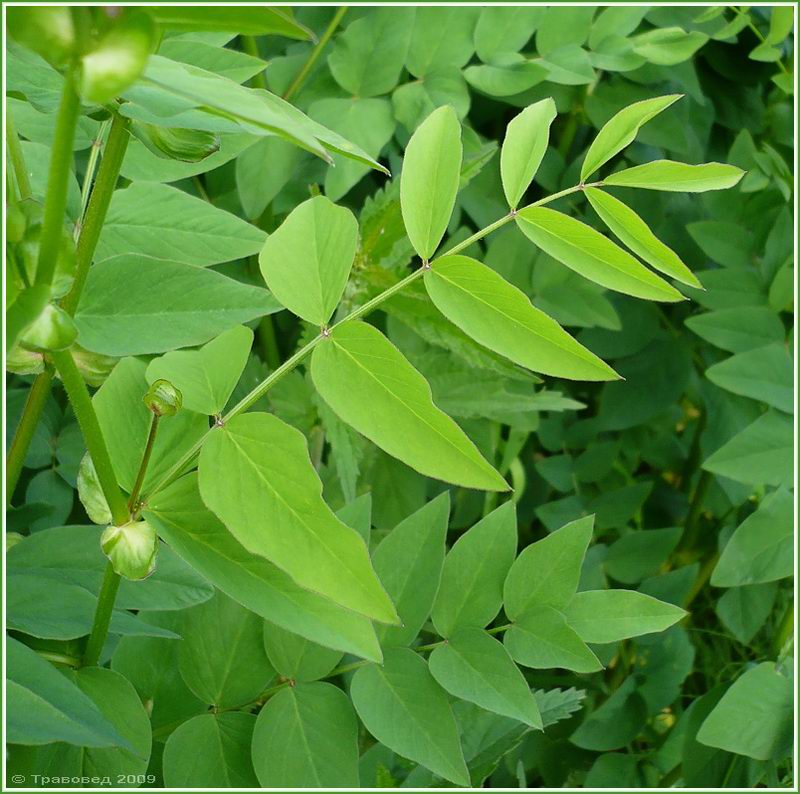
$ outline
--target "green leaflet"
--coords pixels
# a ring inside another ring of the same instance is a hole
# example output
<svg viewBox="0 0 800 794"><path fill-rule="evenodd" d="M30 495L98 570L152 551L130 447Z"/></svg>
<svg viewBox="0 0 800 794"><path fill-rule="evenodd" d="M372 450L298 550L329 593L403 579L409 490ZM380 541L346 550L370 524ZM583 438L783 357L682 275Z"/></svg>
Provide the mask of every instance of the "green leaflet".
<svg viewBox="0 0 800 794"><path fill-rule="evenodd" d="M241 7L210 7L207 13L200 8L180 6L157 6L148 8L146 12L154 17L161 27L168 30L197 32L202 31L219 31L252 35L278 35L294 39L307 40L312 38L311 31L293 18L292 9L281 7L274 8L261 6L253 9L245 9Z"/></svg>
<svg viewBox="0 0 800 794"><path fill-rule="evenodd" d="M683 96L679 93L655 98L633 103L622 109L602 127L587 151L580 173L582 183L599 168L631 143L642 126Z"/></svg>
<svg viewBox="0 0 800 794"><path fill-rule="evenodd" d="M401 623L399 627L379 627L378 634L382 647L411 644L429 616L438 590L445 553L445 538L447 531L450 506L449 492L445 492L397 525L379 544L372 555L374 568L396 607Z"/></svg>
<svg viewBox="0 0 800 794"><path fill-rule="evenodd" d="M529 106L509 122L501 151L500 169L504 193L510 207L515 209L537 172L548 146L550 125L557 115L556 107L553 99L547 98Z"/></svg>
<svg viewBox="0 0 800 794"><path fill-rule="evenodd" d="M299 635L284 629L266 620L263 627L263 643L270 661L279 675L298 681L313 681L327 676L337 665L343 656L341 652L316 644Z"/></svg>
<svg viewBox="0 0 800 794"><path fill-rule="evenodd" d="M279 788L346 788L359 786L358 763L358 724L350 701L341 690L329 683L312 682L284 688L268 700L257 717L252 743L255 771L261 786Z"/></svg>
<svg viewBox="0 0 800 794"><path fill-rule="evenodd" d="M513 563L504 584L504 603L506 614L513 620L534 606L545 605L560 609L567 605L577 589L582 563L593 534L594 515L570 523L542 539L526 547Z"/></svg>
<svg viewBox="0 0 800 794"><path fill-rule="evenodd" d="M789 488L793 480L793 423L791 417L774 411L768 411L738 433L703 462L702 467L707 470L745 484L760 485L784 485Z"/></svg>
<svg viewBox="0 0 800 794"><path fill-rule="evenodd" d="M219 709L239 707L256 700L276 674L269 662L262 643L262 619L222 593L217 592L213 598L185 612L181 626L182 638L178 652L178 662L181 675L187 686L203 702Z"/></svg>
<svg viewBox="0 0 800 794"><path fill-rule="evenodd" d="M526 681L502 644L485 631L476 628L460 630L448 639L447 643L435 648L429 659L430 672L442 687L454 696L474 703L490 711L518 720L536 728L542 728L542 723L536 701Z"/></svg>
<svg viewBox="0 0 800 794"><path fill-rule="evenodd" d="M383 666L368 665L357 670L352 680L350 692L355 709L368 731L378 740L399 754L419 763L436 774L459 785L469 786L470 780L460 744L456 723L446 694L432 676L425 661L412 650L397 648L387 651Z"/></svg>
<svg viewBox="0 0 800 794"><path fill-rule="evenodd" d="M616 237L634 253L653 267L683 283L698 288L702 288L701 283L681 260L676 253L657 238L642 219L628 206L609 194L595 188L587 187L584 191L590 203L600 217Z"/></svg>
<svg viewBox="0 0 800 794"><path fill-rule="evenodd" d="M384 622L395 622L397 618L394 608L372 569L363 539L334 516L322 498L322 485L309 460L305 436L273 415L254 413L238 416L213 431L202 447L199 463L199 489L204 502L248 550L270 560L292 577L297 584L369 617Z"/></svg>
<svg viewBox="0 0 800 794"><path fill-rule="evenodd" d="M431 616L437 631L444 637L449 637L455 630L470 627L483 628L494 619L501 607L503 583L516 554L517 540L516 513L513 501L508 501L487 515L459 538L447 554L442 571L441 582Z"/></svg>
<svg viewBox="0 0 800 794"><path fill-rule="evenodd" d="M126 358L119 361L104 384L95 394L92 401L119 484L129 493L134 485L150 429L152 415L144 405L143 399L148 387L145 375L147 364L138 358ZM154 445L152 457L143 485L143 493L160 478L206 432L208 425L205 417L187 410L183 410L174 416L165 418L160 424Z"/></svg>
<svg viewBox="0 0 800 794"><path fill-rule="evenodd" d="M146 370L146 377L149 384L158 379L166 379L181 391L184 408L204 414L213 415L222 412L240 377L249 356L253 340L253 332L245 326L236 326L215 338L198 350L188 351L174 351L151 361Z"/></svg>
<svg viewBox="0 0 800 794"><path fill-rule="evenodd" d="M644 299L672 302L683 300L684 296L665 281L648 270L636 259L591 227L573 218L545 207L529 207L520 211L516 217L517 225L539 248L589 280L613 290Z"/></svg>
<svg viewBox="0 0 800 794"><path fill-rule="evenodd" d="M519 616L512 627L505 632L504 643L513 659L521 665L537 669L562 668L581 673L595 672L602 669L602 665L595 655L572 628L568 625L562 613L550 606L542 605L532 607Z"/></svg>
<svg viewBox="0 0 800 794"><path fill-rule="evenodd" d="M481 344L523 366L545 374L579 380L607 380L617 378L615 371L577 342L546 314L533 306L527 296L488 267L466 256L457 255L438 258L424 276L426 289L437 308L452 322Z"/></svg>
<svg viewBox="0 0 800 794"><path fill-rule="evenodd" d="M740 353L767 345L774 342L783 342L785 335L785 330L778 314L765 306L743 306L735 308L725 308L692 316L686 319L685 324L696 334L713 345L733 353Z"/></svg>
<svg viewBox="0 0 800 794"><path fill-rule="evenodd" d="M262 557L248 552L202 503L198 491L196 474L183 477L150 499L145 515L177 554L218 588L254 612L284 628L332 648L358 655L373 661L379 661L382 657L373 626L368 619L298 586L287 574Z"/></svg>
<svg viewBox="0 0 800 794"><path fill-rule="evenodd" d="M256 715L240 712L226 712L219 714L200 714L181 724L169 737L163 750L163 769L165 786L172 787L256 788L258 784L251 757L251 744Z"/></svg>
<svg viewBox="0 0 800 794"><path fill-rule="evenodd" d="M790 752L793 732L793 685L791 680L780 673L773 662L764 662L745 672L725 693L701 726L696 740L706 745L760 760L777 759Z"/></svg>
<svg viewBox="0 0 800 794"><path fill-rule="evenodd" d="M535 30L545 12L545 8L519 6L515 7L487 6L481 9L481 13L475 28L474 39L477 56L485 63L491 62L498 56L519 51L528 41Z"/></svg>
<svg viewBox="0 0 800 794"><path fill-rule="evenodd" d="M606 177L604 184L656 190L684 192L701 192L731 188L737 184L744 174L742 170L732 165L713 163L693 165L666 160L659 160L619 171Z"/></svg>
<svg viewBox="0 0 800 794"><path fill-rule="evenodd" d="M367 16L354 20L337 38L334 46L328 57L328 64L335 81L351 95L363 98L389 93L397 85L407 54L415 13L415 9L406 7L393 9L379 8Z"/></svg>
<svg viewBox="0 0 800 794"><path fill-rule="evenodd" d="M791 494L783 487L765 499L756 511L746 518L735 531L725 546L711 577L711 584L716 587L735 587L773 581L791 576L793 571L793 500Z"/></svg>
<svg viewBox="0 0 800 794"><path fill-rule="evenodd" d="M307 321L320 326L328 322L341 297L347 282L357 245L358 225L354 216L348 209L337 206L323 196L317 196L304 202L294 209L276 231L268 237L259 255L260 268L268 287L276 298L291 311Z"/></svg>
<svg viewBox="0 0 800 794"><path fill-rule="evenodd" d="M241 258L257 253L265 240L265 233L256 227L225 211L169 185L152 182L139 182L114 193L97 246L95 259L99 261L122 254L133 254L203 266L208 266Z"/></svg>
<svg viewBox="0 0 800 794"><path fill-rule="evenodd" d="M7 643L8 712L7 739L11 742L39 745L62 741L89 747L127 746L127 741L118 731L116 726L101 711L93 701L55 667L21 642L9 637Z"/></svg>
<svg viewBox="0 0 800 794"><path fill-rule="evenodd" d="M432 112L414 133L406 148L400 180L400 196L403 219L409 239L417 253L424 260L430 259L437 248L450 220L459 186L462 152L460 125L452 106L446 105Z"/></svg>
<svg viewBox="0 0 800 794"><path fill-rule="evenodd" d="M644 634L662 631L683 618L687 613L681 608L635 591L623 590L594 590L577 592L564 611L567 622L585 642L598 643L609 643Z"/></svg>
<svg viewBox="0 0 800 794"><path fill-rule="evenodd" d="M81 346L95 353L116 356L162 353L177 348L202 344L239 324L276 311L281 307L266 290L243 284L214 271L195 267L187 264L125 254L104 261L92 267L75 318L79 333L78 341Z"/></svg>
<svg viewBox="0 0 800 794"><path fill-rule="evenodd" d="M49 744L38 749L33 765L34 769L52 769L67 777L90 777L101 770L115 781L120 777L144 775L148 767L152 744L151 728L147 713L136 691L130 682L117 672L102 667L86 667L67 673L79 689L94 702L100 711L124 739L124 744L114 747L84 747L63 743Z"/></svg>
<svg viewBox="0 0 800 794"><path fill-rule="evenodd" d="M467 487L489 490L507 490L507 484L482 456L456 423L433 404L429 385L393 344L375 328L363 322L347 322L334 328L314 349L311 362L311 375L318 392L339 417L387 452L423 474Z"/></svg>
<svg viewBox="0 0 800 794"><path fill-rule="evenodd" d="M596 710L592 712L570 737L570 742L585 750L604 751L622 749L638 736L647 718L647 706L642 695L637 689L637 680L630 675Z"/></svg>
<svg viewBox="0 0 800 794"><path fill-rule="evenodd" d="M742 352L713 365L706 370L706 376L713 383L730 392L757 400L787 413L793 413L795 401L793 382L794 378L792 357L785 344L781 342L763 347Z"/></svg>

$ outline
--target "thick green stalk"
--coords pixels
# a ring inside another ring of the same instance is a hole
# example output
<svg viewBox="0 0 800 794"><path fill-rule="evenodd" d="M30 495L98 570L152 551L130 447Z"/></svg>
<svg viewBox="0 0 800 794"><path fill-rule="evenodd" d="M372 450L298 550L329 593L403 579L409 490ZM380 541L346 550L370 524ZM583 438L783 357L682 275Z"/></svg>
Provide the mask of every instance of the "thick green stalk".
<svg viewBox="0 0 800 794"><path fill-rule="evenodd" d="M134 512L152 453L159 423L159 414L153 414L150 428L144 451L135 482L128 501L128 508L130 513Z"/></svg>
<svg viewBox="0 0 800 794"><path fill-rule="evenodd" d="M93 666L97 664L107 637L116 597L122 578L114 571L113 567L109 561L106 567L95 613L92 629L86 644L83 660L83 666Z"/></svg>
<svg viewBox="0 0 800 794"><path fill-rule="evenodd" d="M8 452L6 468L6 503L10 503L21 473L27 453L45 404L50 393L53 375L51 368L46 368L44 372L40 373L35 380L29 392L20 421Z"/></svg>
<svg viewBox="0 0 800 794"><path fill-rule="evenodd" d="M63 232L69 179L73 157L73 147L76 127L80 109L80 103L75 84L75 67L66 72L57 119L50 163L35 281L36 285L50 285L53 279Z"/></svg>
<svg viewBox="0 0 800 794"><path fill-rule="evenodd" d="M60 305L72 316L78 305L95 249L116 183L129 138L127 120L115 114L95 186L91 193L86 214L81 220L81 231L77 246L75 278L71 290L62 300ZM36 400L27 399L18 429L9 451L7 462L7 498L9 502L17 483L30 442L52 385L52 373L45 372L37 376L32 388L38 395Z"/></svg>
<svg viewBox="0 0 800 794"><path fill-rule="evenodd" d="M115 113L111 126L95 184L91 192L86 212L81 222L81 233L77 243L75 279L69 293L62 299L61 306L72 316L75 312L83 290L95 250L119 175L120 170L130 137L128 130L129 120Z"/></svg>
<svg viewBox="0 0 800 794"><path fill-rule="evenodd" d="M102 491L109 506L114 524L121 525L129 522L130 516L126 500L118 485L104 437L86 385L69 350L51 353L51 358L62 380L70 402L78 422L88 451L92 459Z"/></svg>
<svg viewBox="0 0 800 794"><path fill-rule="evenodd" d="M282 97L286 100L291 98L301 88L312 68L318 59L333 34L336 30L342 18L348 10L348 6L343 6L338 8L325 31L309 55L301 70L284 93Z"/></svg>
<svg viewBox="0 0 800 794"><path fill-rule="evenodd" d="M20 200L24 201L32 195L32 191L29 176L25 162L20 141L14 125L11 113L7 110L6 118L8 150L18 190Z"/></svg>
<svg viewBox="0 0 800 794"><path fill-rule="evenodd" d="M221 421L222 424L245 411L262 397L281 378L296 368L331 331L341 324L361 318L371 312L391 297L422 276L430 266L424 262L422 266L361 306L355 309L328 329L326 328L303 347L296 352L229 411ZM162 477L149 491L145 500L169 484L182 474L198 454L209 433L213 432L213 427L193 445ZM435 257L434 262L446 256L458 253L514 219L519 211L511 212ZM567 195L580 192L587 186L600 186L602 181L588 184L573 186L533 203L529 207L543 206Z"/></svg>

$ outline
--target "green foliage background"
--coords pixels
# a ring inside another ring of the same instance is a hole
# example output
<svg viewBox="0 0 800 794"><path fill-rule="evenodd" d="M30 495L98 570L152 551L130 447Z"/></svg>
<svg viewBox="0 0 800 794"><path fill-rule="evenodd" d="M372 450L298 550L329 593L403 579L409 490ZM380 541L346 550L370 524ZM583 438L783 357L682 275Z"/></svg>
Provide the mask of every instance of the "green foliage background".
<svg viewBox="0 0 800 794"><path fill-rule="evenodd" d="M592 673L522 668L545 725L544 732L461 700L454 710L472 784L498 787L790 786L793 643L793 170L792 21L785 8L553 7L512 8L295 8L295 19L322 37L336 14L339 25L306 72L315 44L272 35L251 37L215 31L166 34L159 53L289 97L294 105L398 173L409 137L434 108L451 104L464 127L461 187L445 241L451 246L506 214L498 156L507 123L527 105L552 96L558 111L543 161L524 204L578 183L584 153L603 123L632 102L677 92L686 96L643 128L615 166L662 160L733 163L748 172L736 188L699 195L624 188L616 191L698 276L705 289L683 288L690 301L660 305L607 291L561 266L509 225L464 251L499 272L625 378L608 384L536 379L477 345L434 312L422 288L396 294L372 320L429 380L436 404L451 415L514 488L520 550L575 520L594 514L594 535L580 573L579 591L623 586L686 609L690 616L664 632L591 647L606 669ZM350 780L356 763L361 786L448 786L443 777L373 739L343 697L358 661L281 630L214 589L165 545L155 577L140 585L123 582L110 644L102 657L114 673L67 672L90 626L103 565L95 530L75 492L84 443L69 405L59 389L48 399L7 518L14 548L9 557L9 651L23 668L58 690L43 660L60 665L86 697L80 708L100 710L129 746L109 750L103 736L74 733L68 745L40 735L12 747L8 771L21 774L143 774L145 785L256 786L272 779L264 755L296 712L358 742L359 759L319 742L320 781ZM399 181L335 153L332 166L282 139L222 131L220 151L195 164L160 158L132 139L95 259L118 256L116 278L89 285L89 314L107 321L80 326L96 356L83 367L90 385L98 387L121 356L115 378L144 386L160 374L145 367L156 354L206 341L246 321L255 339L229 404L234 404L317 331L265 299L256 254L293 208L318 192L354 212L360 229L355 265L337 316L342 316L405 276L413 256L400 213ZM405 542L422 551L414 581L420 589L439 581L443 546L433 514L448 497L452 508L440 528L449 546L499 504L498 494L452 487L416 473L351 430L322 402L302 366L280 381L255 407L275 414L305 435L329 505L376 545L414 513L426 532ZM206 267L207 294L193 283L192 310L200 314L220 305L211 273L240 281L216 330L200 321L167 345L150 316L116 334L107 305L123 300L157 313L180 308L187 286L160 297L135 286L141 253ZM15 43L7 54L9 105L30 170L34 198L43 199L60 78L44 61ZM80 118L66 211L71 223L81 216L81 185L102 120ZM6 391L10 440L42 357L17 352ZM563 210L604 232L604 226L581 194L566 197ZM316 785L307 765L289 760L286 778ZM286 676L318 688L308 705L301 686L290 703ZM171 426L174 439L200 432L186 415ZM378 684L361 675L362 698L379 700ZM437 636L422 614L419 646ZM210 393L195 411L220 412ZM130 235L131 206L146 231ZM67 601L52 602L53 579ZM274 718L255 721L262 705ZM425 694L435 706L443 690Z"/></svg>

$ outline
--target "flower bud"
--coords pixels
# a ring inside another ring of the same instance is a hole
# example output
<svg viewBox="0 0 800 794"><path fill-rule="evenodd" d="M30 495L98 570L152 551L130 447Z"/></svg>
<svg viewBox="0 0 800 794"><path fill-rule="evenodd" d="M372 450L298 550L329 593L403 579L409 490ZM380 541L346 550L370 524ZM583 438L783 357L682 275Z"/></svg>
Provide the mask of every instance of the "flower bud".
<svg viewBox="0 0 800 794"><path fill-rule="evenodd" d="M76 50L76 41L71 8L54 6L42 7L30 6L32 7L12 7L7 9L7 22L9 35L44 58L53 66L61 66Z"/></svg>
<svg viewBox="0 0 800 794"><path fill-rule="evenodd" d="M98 387L102 385L108 377L119 359L114 357L92 352L86 350L76 343L71 350L73 358L86 383L91 386Z"/></svg>
<svg viewBox="0 0 800 794"><path fill-rule="evenodd" d="M85 102L91 104L104 104L115 98L139 78L145 67L156 38L155 26L149 15L143 12L126 8L122 15L102 37L93 50L83 57L80 84L80 93Z"/></svg>
<svg viewBox="0 0 800 794"><path fill-rule="evenodd" d="M59 307L49 302L37 318L23 333L20 339L21 346L28 350L39 352L44 352L65 350L71 346L77 337L77 328L72 317Z"/></svg>
<svg viewBox="0 0 800 794"><path fill-rule="evenodd" d="M101 537L101 548L110 561L116 573L129 580L141 580L152 574L155 569L155 562L158 549L158 540L156 532L147 521L132 521L119 527L110 525L105 529Z"/></svg>
<svg viewBox="0 0 800 794"><path fill-rule="evenodd" d="M171 159L192 163L202 161L219 150L221 140L219 134L202 130L163 127L139 121L132 126L133 133L153 154L166 159Z"/></svg>
<svg viewBox="0 0 800 794"><path fill-rule="evenodd" d="M175 415L180 409L182 405L182 393L168 381L164 379L156 379L151 385L144 397L144 403L147 408L158 417L167 417Z"/></svg>
<svg viewBox="0 0 800 794"><path fill-rule="evenodd" d="M109 524L112 519L112 514L102 489L92 460L88 452L83 457L79 466L77 478L77 487L79 498L91 521L100 525Z"/></svg>
<svg viewBox="0 0 800 794"><path fill-rule="evenodd" d="M44 371L44 354L26 350L18 344L14 344L6 356L6 371L19 375L35 375Z"/></svg>

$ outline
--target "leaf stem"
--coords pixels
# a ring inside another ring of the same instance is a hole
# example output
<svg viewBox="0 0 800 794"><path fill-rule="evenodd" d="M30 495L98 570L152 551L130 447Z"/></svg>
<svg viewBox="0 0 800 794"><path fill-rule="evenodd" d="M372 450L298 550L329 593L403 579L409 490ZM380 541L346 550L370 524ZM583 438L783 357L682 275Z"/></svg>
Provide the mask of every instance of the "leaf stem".
<svg viewBox="0 0 800 794"><path fill-rule="evenodd" d="M313 350L317 345L339 325L364 317L394 295L425 274L427 268L423 265L361 306L356 308L343 318L315 337L296 352L229 411L221 421L223 425L232 418L245 411L256 402L279 380L298 366ZM146 500L175 480L181 474L197 455L208 436L215 428L211 428L170 468L145 496ZM514 219L519 212L510 212L434 258L434 262L444 257L458 253ZM582 191L585 187L602 185L602 181L585 185L576 185L534 202L527 207L542 206L567 195Z"/></svg>
<svg viewBox="0 0 800 794"><path fill-rule="evenodd" d="M130 513L134 512L144 479L146 475L147 469L152 453L159 423L159 415L154 413L152 417L150 428L142 458L134 485L132 489L128 503L128 509Z"/></svg>
<svg viewBox="0 0 800 794"><path fill-rule="evenodd" d="M255 58L262 60L258 47L256 39L253 35L241 35L240 40L243 52ZM264 69L251 78L250 83L251 87L266 90L267 86Z"/></svg>
<svg viewBox="0 0 800 794"><path fill-rule="evenodd" d="M44 371L37 376L29 391L25 405L8 453L6 467L6 504L10 504L23 467L26 455L51 389L53 375L52 368L46 367Z"/></svg>
<svg viewBox="0 0 800 794"><path fill-rule="evenodd" d="M309 56L300 71L286 90L283 95L283 99L288 100L301 88L311 70L338 26L342 18L348 10L348 6L342 6L337 9L328 26L312 50Z"/></svg>
<svg viewBox="0 0 800 794"><path fill-rule="evenodd" d="M119 175L120 170L129 141L128 120L118 114L114 114L97 177L90 195L76 250L76 270L73 284L69 292L61 301L62 308L71 315L75 313L87 278L96 247Z"/></svg>
<svg viewBox="0 0 800 794"><path fill-rule="evenodd" d="M110 122L106 119L99 128L96 138L92 142L91 151L84 176L81 191L81 212L79 220L76 226L76 239L79 237L85 216L92 187L94 177L100 158L103 147L103 143L106 132Z"/></svg>
<svg viewBox="0 0 800 794"><path fill-rule="evenodd" d="M114 571L113 567L109 561L106 567L95 613L92 629L88 639L84 653L83 666L93 666L97 664L107 637L116 597L122 578Z"/></svg>
<svg viewBox="0 0 800 794"><path fill-rule="evenodd" d="M8 150L18 190L20 200L23 201L31 197L32 192L29 175L25 162L21 144L9 109L7 111L6 118Z"/></svg>
<svg viewBox="0 0 800 794"><path fill-rule="evenodd" d="M73 158L73 148L75 132L80 108L80 103L75 84L76 76L76 67L72 66L65 77L56 124L54 140L52 148L36 271L35 285L51 285L54 275L63 231L70 171Z"/></svg>
<svg viewBox="0 0 800 794"><path fill-rule="evenodd" d="M69 350L50 353L51 357L61 377L71 405L78 421L87 449L92 459L104 495L111 511L114 523L119 526L125 524L130 518L127 502L118 485L106 443L86 385Z"/></svg>

